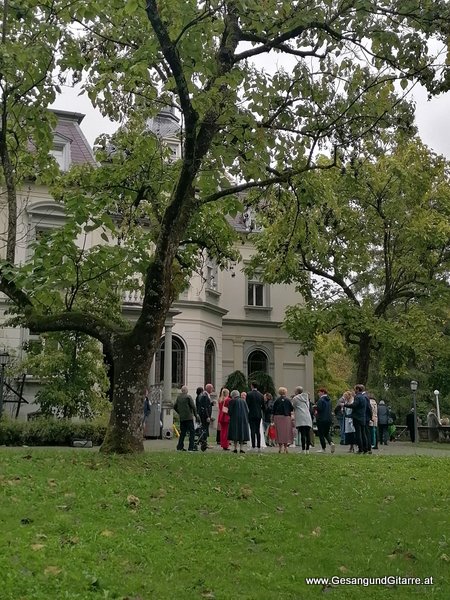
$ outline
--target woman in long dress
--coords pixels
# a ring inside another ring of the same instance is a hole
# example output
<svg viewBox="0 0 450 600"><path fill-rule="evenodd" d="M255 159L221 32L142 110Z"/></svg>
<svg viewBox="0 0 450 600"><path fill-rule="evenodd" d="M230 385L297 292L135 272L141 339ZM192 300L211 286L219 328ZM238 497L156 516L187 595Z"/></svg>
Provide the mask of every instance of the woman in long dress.
<svg viewBox="0 0 450 600"><path fill-rule="evenodd" d="M279 395L273 406L273 415L276 431L277 442L279 447L279 453L281 453L283 448L285 453L288 453L288 446L293 443L292 420L293 411L294 409L291 401L287 396L287 389L281 386L278 391Z"/></svg>
<svg viewBox="0 0 450 600"><path fill-rule="evenodd" d="M239 452L243 454L245 452L242 445L250 439L249 433L248 408L246 401L240 398L239 391L233 390L231 393L231 398L228 405L229 424L228 429L228 440L232 441L234 445L234 453L238 452L237 446L240 446Z"/></svg>
<svg viewBox="0 0 450 600"><path fill-rule="evenodd" d="M218 405L219 409L218 422L220 425L220 444L223 450L228 451L229 449L228 431L230 418L228 413L229 411L229 405L230 399L229 394L229 390L223 387L221 394Z"/></svg>

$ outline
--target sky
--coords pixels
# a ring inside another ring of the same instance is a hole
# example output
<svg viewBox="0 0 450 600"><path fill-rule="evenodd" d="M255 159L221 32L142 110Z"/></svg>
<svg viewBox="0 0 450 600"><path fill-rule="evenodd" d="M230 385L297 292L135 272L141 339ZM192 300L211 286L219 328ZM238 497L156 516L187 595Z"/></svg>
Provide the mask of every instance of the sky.
<svg viewBox="0 0 450 600"><path fill-rule="evenodd" d="M416 104L416 119L420 136L425 143L434 151L445 156L450 160L450 92L435 98L429 101L425 90L416 86L412 94ZM53 105L54 108L82 113L86 115L80 126L92 147L96 137L102 133L112 133L117 127L117 123L113 123L107 119L103 118L99 111L94 109L89 99L86 95L79 96L79 88L65 88L62 94Z"/></svg>

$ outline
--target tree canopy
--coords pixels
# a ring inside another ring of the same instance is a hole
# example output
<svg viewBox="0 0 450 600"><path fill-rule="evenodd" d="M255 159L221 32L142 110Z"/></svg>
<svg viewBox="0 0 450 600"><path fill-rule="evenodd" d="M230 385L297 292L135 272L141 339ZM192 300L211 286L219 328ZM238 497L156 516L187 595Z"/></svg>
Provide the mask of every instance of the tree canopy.
<svg viewBox="0 0 450 600"><path fill-rule="evenodd" d="M441 157L435 156L416 139L401 142L383 156L354 159L340 170L309 173L293 181L290 191L283 192L263 216L264 232L257 240L258 254L253 261L260 268L263 263L268 281L296 282L305 297L306 304L288 308L286 323L287 330L309 350L314 348L317 335L335 330L342 332L348 345L357 346L357 380L367 383L371 350L382 350L386 375L393 374L410 362L413 357L429 360L439 348L443 329L448 317L450 254L450 195L449 164Z"/></svg>
<svg viewBox="0 0 450 600"><path fill-rule="evenodd" d="M37 331L78 331L99 339L113 369L113 408L104 450L123 452L143 449L139 430L142 392L168 309L198 263L199 252L206 247L223 261L233 255L224 214L237 211L241 191L283 189L305 172L335 167L347 152L353 152L366 136L412 128L412 107L404 100L409 86L418 81L434 94L449 87L449 68L440 57L448 41L449 5L442 0L428 0L417 5L407 0L375 2L368 0L346 3L330 0L312 4L289 0L199 0L155 2L88 0L46 2L3 3L2 44L4 63L0 75L2 102L0 157L7 200L7 245L1 268L0 289L14 303L19 322ZM15 262L17 191L26 181L19 173L40 177L46 170L39 157L48 154L53 121L45 111L62 81L80 82L103 114L126 125L113 141L104 139L105 152L113 144L117 153L100 153L101 167L75 170L62 180L50 169L55 197L66 213L66 225L37 245L32 262L17 270ZM161 141L146 132L148 121L164 107L175 110L181 119L182 159L168 161ZM121 319L117 282L142 292L142 310L133 326ZM273 56L290 60L286 67L260 68L253 61ZM90 231L98 234L99 241L89 247L82 242ZM327 152L328 159L317 161L318 151Z"/></svg>

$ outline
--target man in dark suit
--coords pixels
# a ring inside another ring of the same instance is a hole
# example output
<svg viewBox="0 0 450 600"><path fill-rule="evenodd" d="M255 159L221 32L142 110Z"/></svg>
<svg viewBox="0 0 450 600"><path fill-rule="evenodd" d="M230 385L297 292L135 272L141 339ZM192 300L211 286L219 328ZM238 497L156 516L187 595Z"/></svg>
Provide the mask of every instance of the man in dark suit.
<svg viewBox="0 0 450 600"><path fill-rule="evenodd" d="M260 452L261 444L261 423L264 407L264 398L262 393L257 390L257 383L253 381L251 384L251 390L247 393L246 400L249 412L248 416L249 420L251 438L252 448L255 449L255 445Z"/></svg>
<svg viewBox="0 0 450 600"><path fill-rule="evenodd" d="M369 452L369 440L367 439L366 428L366 424L369 414L371 419L371 413L370 402L364 392L366 388L361 384L357 384L354 389L355 391L355 395L352 403L347 403L343 405L352 409L352 416L355 432L356 442L358 446L358 453L360 454Z"/></svg>

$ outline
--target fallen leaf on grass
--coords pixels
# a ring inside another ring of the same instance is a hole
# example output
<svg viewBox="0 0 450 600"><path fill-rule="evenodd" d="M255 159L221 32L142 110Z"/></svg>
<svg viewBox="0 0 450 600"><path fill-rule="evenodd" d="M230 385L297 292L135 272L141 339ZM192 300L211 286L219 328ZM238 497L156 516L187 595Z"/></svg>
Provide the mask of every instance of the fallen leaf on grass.
<svg viewBox="0 0 450 600"><path fill-rule="evenodd" d="M102 535L104 537L112 537L114 534L114 532L110 530L103 530L100 535Z"/></svg>
<svg viewBox="0 0 450 600"><path fill-rule="evenodd" d="M37 543L31 545L31 549L34 551L38 551L43 549L45 546L45 544L41 544Z"/></svg>
<svg viewBox="0 0 450 600"><path fill-rule="evenodd" d="M214 593L213 592L209 590L206 590L202 592L202 596L203 598L214 599L215 597Z"/></svg>
<svg viewBox="0 0 450 600"><path fill-rule="evenodd" d="M76 536L65 536L63 537L62 537L60 542L62 546L71 546L75 545L79 543L79 538Z"/></svg>
<svg viewBox="0 0 450 600"><path fill-rule="evenodd" d="M311 533L311 536L319 537L321 534L321 529L320 527L316 527Z"/></svg>
<svg viewBox="0 0 450 600"><path fill-rule="evenodd" d="M338 570L343 573L344 573L348 572L348 568L343 565L338 568Z"/></svg>
<svg viewBox="0 0 450 600"><path fill-rule="evenodd" d="M408 560L417 560L416 556L412 553L408 551L405 551L401 548L397 548L393 550L393 551L389 556L388 554L388 558L392 560L400 556Z"/></svg>
<svg viewBox="0 0 450 600"><path fill-rule="evenodd" d="M61 573L62 571L62 569L56 566L49 566L45 568L44 573L46 575L57 575Z"/></svg>
<svg viewBox="0 0 450 600"><path fill-rule="evenodd" d="M133 495L128 495L127 497L127 501L128 505L132 508L136 508L138 507L140 503L140 499L137 497Z"/></svg>
<svg viewBox="0 0 450 600"><path fill-rule="evenodd" d="M11 479L8 479L7 482L10 485L14 485L18 484L21 480L22 479L18 476L15 477Z"/></svg>
<svg viewBox="0 0 450 600"><path fill-rule="evenodd" d="M384 498L384 502L386 503L393 502L391 501L395 500L395 496L393 496L389 495Z"/></svg>
<svg viewBox="0 0 450 600"><path fill-rule="evenodd" d="M22 457L23 459L30 460L32 457L32 455L28 454Z"/></svg>
<svg viewBox="0 0 450 600"><path fill-rule="evenodd" d="M241 499L247 499L251 497L253 493L252 489L246 486L242 486L240 489L240 492L238 497Z"/></svg>
<svg viewBox="0 0 450 600"><path fill-rule="evenodd" d="M442 560L446 562L450 562L450 558L447 554L443 554L440 556L440 560Z"/></svg>
<svg viewBox="0 0 450 600"><path fill-rule="evenodd" d="M152 499L160 499L164 498L167 494L166 490L162 488L152 493L150 496Z"/></svg>
<svg viewBox="0 0 450 600"><path fill-rule="evenodd" d="M48 479L47 482L50 487L56 487L57 485L57 484L55 480L56 479Z"/></svg>

